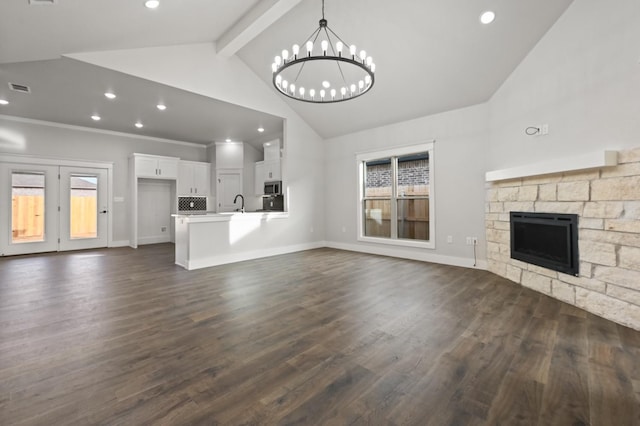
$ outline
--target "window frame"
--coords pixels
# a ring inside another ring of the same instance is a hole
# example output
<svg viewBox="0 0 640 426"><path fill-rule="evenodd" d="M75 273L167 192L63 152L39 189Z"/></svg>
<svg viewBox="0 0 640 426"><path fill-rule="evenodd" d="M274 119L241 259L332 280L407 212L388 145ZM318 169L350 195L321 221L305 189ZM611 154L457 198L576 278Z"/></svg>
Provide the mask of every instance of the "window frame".
<svg viewBox="0 0 640 426"><path fill-rule="evenodd" d="M435 249L435 181L434 140L417 144L367 152L357 153L356 157L358 190L357 205L357 223L358 235L357 240L362 242L420 248ZM397 209L397 201L405 198L397 195L397 157L427 152L429 157L429 241L419 240L401 239L397 237L397 218L393 214L391 220L396 226L391 226L391 238L365 236L364 205L365 197L364 178L365 162L391 157L392 164L392 168L396 173L392 173L392 185L391 204L396 206L392 211Z"/></svg>

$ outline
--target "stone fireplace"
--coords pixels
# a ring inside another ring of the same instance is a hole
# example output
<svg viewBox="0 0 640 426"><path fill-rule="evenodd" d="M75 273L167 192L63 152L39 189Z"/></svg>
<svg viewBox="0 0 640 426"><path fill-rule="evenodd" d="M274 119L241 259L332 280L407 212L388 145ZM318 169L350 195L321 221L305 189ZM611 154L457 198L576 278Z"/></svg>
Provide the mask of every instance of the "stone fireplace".
<svg viewBox="0 0 640 426"><path fill-rule="evenodd" d="M486 224L487 254L489 270L512 281L621 324L640 330L640 148L618 152L618 165L580 171L562 172L488 182L486 192ZM570 275L513 259L510 255L510 215L511 211L571 214L578 215L579 276Z"/></svg>

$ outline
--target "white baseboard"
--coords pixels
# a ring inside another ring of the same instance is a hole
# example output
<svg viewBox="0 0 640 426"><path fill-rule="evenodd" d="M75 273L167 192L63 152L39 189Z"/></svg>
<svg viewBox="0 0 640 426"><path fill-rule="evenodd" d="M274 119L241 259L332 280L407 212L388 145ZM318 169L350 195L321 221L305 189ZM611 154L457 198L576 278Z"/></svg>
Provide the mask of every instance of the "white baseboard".
<svg viewBox="0 0 640 426"><path fill-rule="evenodd" d="M130 245L130 241L128 240L119 240L117 241L112 241L109 246L110 248L123 247L127 247Z"/></svg>
<svg viewBox="0 0 640 426"><path fill-rule="evenodd" d="M295 245L278 247L225 255L221 255L213 256L202 259L192 260L187 262L186 269L191 270L250 260L255 259L274 256L296 252L325 247L324 241L315 242ZM184 267L184 265L179 265Z"/></svg>
<svg viewBox="0 0 640 426"><path fill-rule="evenodd" d="M366 253L415 260L463 267L484 270L488 270L488 263L484 260L478 260L475 266L473 259L441 255L430 253L426 250L418 251L386 246L378 246L351 244L327 241L325 247Z"/></svg>
<svg viewBox="0 0 640 426"><path fill-rule="evenodd" d="M165 243L171 242L170 240L170 236L168 235L162 235L158 236L140 237L138 239L138 245L152 244Z"/></svg>

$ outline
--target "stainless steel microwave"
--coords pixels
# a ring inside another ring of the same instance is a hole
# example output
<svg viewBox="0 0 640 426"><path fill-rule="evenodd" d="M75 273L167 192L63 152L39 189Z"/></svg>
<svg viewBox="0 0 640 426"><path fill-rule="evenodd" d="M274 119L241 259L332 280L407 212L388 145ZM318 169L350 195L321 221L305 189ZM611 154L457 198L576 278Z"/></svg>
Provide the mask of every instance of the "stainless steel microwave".
<svg viewBox="0 0 640 426"><path fill-rule="evenodd" d="M282 193L282 182L280 181L268 181L270 182L265 182L264 187L264 195L281 195Z"/></svg>

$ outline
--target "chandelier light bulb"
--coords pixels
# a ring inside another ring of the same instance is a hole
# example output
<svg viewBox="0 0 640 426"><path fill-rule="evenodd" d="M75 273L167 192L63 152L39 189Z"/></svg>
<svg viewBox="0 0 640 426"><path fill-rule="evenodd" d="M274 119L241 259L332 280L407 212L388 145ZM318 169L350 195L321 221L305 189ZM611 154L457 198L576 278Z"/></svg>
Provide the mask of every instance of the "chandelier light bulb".
<svg viewBox="0 0 640 426"><path fill-rule="evenodd" d="M320 94L321 100L325 100L324 99L326 93L324 89L322 89L321 91L320 89Z"/></svg>
<svg viewBox="0 0 640 426"><path fill-rule="evenodd" d="M367 66L371 66L371 65L373 62L372 58L373 57L369 56L366 58L366 62Z"/></svg>
<svg viewBox="0 0 640 426"><path fill-rule="evenodd" d="M375 73L375 69L376 69L375 63L372 63L370 66L371 72Z"/></svg>
<svg viewBox="0 0 640 426"><path fill-rule="evenodd" d="M284 49L282 52L282 57L283 63L285 63L289 57L289 53L288 50Z"/></svg>
<svg viewBox="0 0 640 426"><path fill-rule="evenodd" d="M275 62L273 63L272 64L272 71L274 74L277 70L278 66Z"/></svg>
<svg viewBox="0 0 640 426"><path fill-rule="evenodd" d="M357 49L355 45L351 45L350 48L350 55L353 57L355 57Z"/></svg>
<svg viewBox="0 0 640 426"><path fill-rule="evenodd" d="M292 47L293 56L296 57L298 56L299 52L299 45L295 44Z"/></svg>
<svg viewBox="0 0 640 426"><path fill-rule="evenodd" d="M361 92L364 87L364 83L365 84L363 80L360 80L358 83L358 87Z"/></svg>
<svg viewBox="0 0 640 426"><path fill-rule="evenodd" d="M276 78L276 84L280 86L282 83L282 76L280 75L279 74Z"/></svg>
<svg viewBox="0 0 640 426"><path fill-rule="evenodd" d="M311 41L307 41L306 44L306 49L309 57L310 56L311 56L313 48L313 42Z"/></svg>
<svg viewBox="0 0 640 426"><path fill-rule="evenodd" d="M282 82L282 86L285 91L286 91L286 90L288 86L288 82L287 80L283 80Z"/></svg>
<svg viewBox="0 0 640 426"><path fill-rule="evenodd" d="M356 86L355 84L351 84L350 89L352 95L356 90Z"/></svg>
<svg viewBox="0 0 640 426"><path fill-rule="evenodd" d="M304 87L300 87L299 90L300 96L303 97L304 97L305 92L305 88Z"/></svg>
<svg viewBox="0 0 640 426"><path fill-rule="evenodd" d="M282 63L282 58L280 56L276 56L274 62L275 60L275 64L279 67Z"/></svg>
<svg viewBox="0 0 640 426"><path fill-rule="evenodd" d="M367 56L365 50L361 50L360 53L360 59L363 61L365 61Z"/></svg>
<svg viewBox="0 0 640 426"><path fill-rule="evenodd" d="M370 85L372 80L371 81L371 77L368 75L366 75L365 78L365 83L368 85Z"/></svg>
<svg viewBox="0 0 640 426"><path fill-rule="evenodd" d="M331 95L332 100L335 99L336 94L336 90L335 89L331 89L330 93Z"/></svg>
<svg viewBox="0 0 640 426"><path fill-rule="evenodd" d="M290 90L293 95L295 95L296 91L295 92L296 87L295 84L291 84L290 86Z"/></svg>
<svg viewBox="0 0 640 426"><path fill-rule="evenodd" d="M345 96L347 91L346 87L342 87L341 90L341 94L344 99L344 95Z"/></svg>
<svg viewBox="0 0 640 426"><path fill-rule="evenodd" d="M339 56L341 56L343 47L343 43L340 41L339 40L336 44L336 54Z"/></svg>
<svg viewBox="0 0 640 426"><path fill-rule="evenodd" d="M328 42L327 40L323 40L321 43L321 48L324 55L326 55L328 50Z"/></svg>
<svg viewBox="0 0 640 426"><path fill-rule="evenodd" d="M310 89L309 94L312 99L314 99L315 95L315 91L314 89Z"/></svg>

